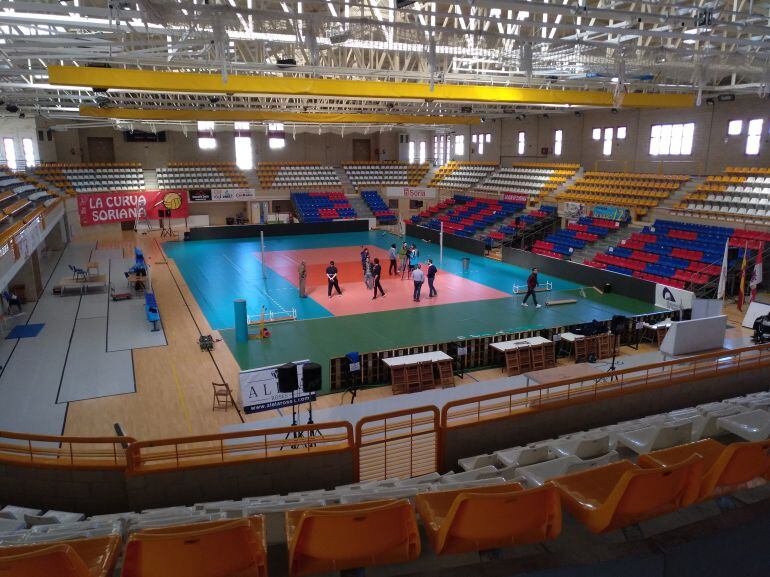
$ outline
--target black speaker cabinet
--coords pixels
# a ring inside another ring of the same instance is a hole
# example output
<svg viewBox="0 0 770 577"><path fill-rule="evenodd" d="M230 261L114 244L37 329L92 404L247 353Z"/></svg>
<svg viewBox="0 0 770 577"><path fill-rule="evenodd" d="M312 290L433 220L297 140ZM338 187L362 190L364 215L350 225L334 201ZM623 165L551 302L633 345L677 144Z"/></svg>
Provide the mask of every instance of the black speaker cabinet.
<svg viewBox="0 0 770 577"><path fill-rule="evenodd" d="M297 366L291 363L287 363L278 367L277 371L278 383L278 390L282 393L290 393L298 390L298 379Z"/></svg>
<svg viewBox="0 0 770 577"><path fill-rule="evenodd" d="M311 362L303 365L303 391L307 393L316 392L322 389L322 368L320 364Z"/></svg>

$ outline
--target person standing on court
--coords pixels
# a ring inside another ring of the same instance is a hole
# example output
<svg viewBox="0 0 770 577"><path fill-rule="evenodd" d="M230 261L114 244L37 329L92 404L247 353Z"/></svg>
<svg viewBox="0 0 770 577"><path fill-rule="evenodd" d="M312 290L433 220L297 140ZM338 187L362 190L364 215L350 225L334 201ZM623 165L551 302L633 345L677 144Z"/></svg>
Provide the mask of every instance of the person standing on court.
<svg viewBox="0 0 770 577"><path fill-rule="evenodd" d="M381 296L384 297L385 295L384 291L380 283L382 266L381 266L378 258L375 258L371 271L373 278L373 289L374 293L372 298L373 300L377 298L377 291L379 290Z"/></svg>
<svg viewBox="0 0 770 577"><path fill-rule="evenodd" d="M369 258L369 251L367 247L362 247L360 254L362 269L365 274L367 266L367 261Z"/></svg>
<svg viewBox="0 0 770 577"><path fill-rule="evenodd" d="M370 291L373 287L373 282L372 265L367 255L366 260L364 264L364 281L367 288Z"/></svg>
<svg viewBox="0 0 770 577"><path fill-rule="evenodd" d="M338 270L335 265L334 261L330 261L330 263L326 270L326 274L328 282L328 297L331 298L332 296L332 288L337 289L336 290L339 295L343 295L338 283Z"/></svg>
<svg viewBox="0 0 770 577"><path fill-rule="evenodd" d="M397 264L397 252L396 245L392 244L389 250L389 257L390 261L389 270L389 276L396 275L398 271Z"/></svg>
<svg viewBox="0 0 770 577"><path fill-rule="evenodd" d="M403 243L399 251L399 255L401 262L401 271L404 271L406 269L408 260L408 254L409 250L406 242ZM403 274L402 277L403 279Z"/></svg>
<svg viewBox="0 0 770 577"><path fill-rule="evenodd" d="M427 273L427 278L429 289L429 298L437 297L437 292L434 286L434 282L437 271L437 267L433 263L432 259L427 259L428 266Z"/></svg>
<svg viewBox="0 0 770 577"><path fill-rule="evenodd" d="M412 279L414 283L414 289L413 298L414 302L419 302L421 289L424 281L424 272L422 271L421 264L417 263L416 267L412 273Z"/></svg>
<svg viewBox="0 0 770 577"><path fill-rule="evenodd" d="M533 267L532 271L527 280L527 292L522 302L522 306L528 306L527 301L531 295L536 308L541 308L541 305L537 303L536 292L536 288L538 284L538 269Z"/></svg>
<svg viewBox="0 0 770 577"><path fill-rule="evenodd" d="M303 260L300 264L298 269L299 279L299 292L300 298L307 298L306 289L306 278L307 274L305 261Z"/></svg>

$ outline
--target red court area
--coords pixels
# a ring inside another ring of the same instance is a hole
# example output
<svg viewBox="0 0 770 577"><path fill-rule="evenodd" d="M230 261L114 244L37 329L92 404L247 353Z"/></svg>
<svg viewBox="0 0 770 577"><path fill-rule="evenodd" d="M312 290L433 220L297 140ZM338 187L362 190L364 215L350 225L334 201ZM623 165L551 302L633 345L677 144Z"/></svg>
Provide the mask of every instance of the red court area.
<svg viewBox="0 0 770 577"><path fill-rule="evenodd" d="M509 297L506 293L439 269L435 283L438 294L435 298L428 298L429 288L426 280L423 284L420 303L413 302L413 281L400 275L388 276L389 260L387 251L376 247L369 247L371 259L379 258L382 269L381 284L387 296L372 300L373 292L366 288L360 258L360 247L352 246L317 249L277 251L265 252L266 265L298 287L298 268L302 260L306 262L307 278L306 286L308 298L312 298L336 316L402 309L415 306L428 306ZM335 262L342 295L333 294L332 299L327 296L327 280L325 271L331 260ZM423 258L419 260L423 265L423 270L428 270ZM255 253L258 260L261 254Z"/></svg>

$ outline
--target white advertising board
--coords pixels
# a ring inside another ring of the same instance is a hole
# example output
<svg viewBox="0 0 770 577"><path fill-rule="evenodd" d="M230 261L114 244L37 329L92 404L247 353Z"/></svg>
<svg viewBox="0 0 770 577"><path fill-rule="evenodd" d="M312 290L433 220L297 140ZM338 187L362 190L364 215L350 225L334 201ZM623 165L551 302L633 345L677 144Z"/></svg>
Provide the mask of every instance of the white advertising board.
<svg viewBox="0 0 770 577"><path fill-rule="evenodd" d="M292 393L281 393L278 389L277 369L281 365L275 365L240 372L239 379L241 404L245 413L249 414L291 406L292 400ZM304 360L293 362L297 367L299 390L293 394L295 404L305 403L316 399L316 393L303 393L302 388L302 366L311 361Z"/></svg>
<svg viewBox="0 0 770 577"><path fill-rule="evenodd" d="M656 286L656 292L655 305L659 307L671 310L691 309L693 305L693 300L694 294L689 291L657 283Z"/></svg>
<svg viewBox="0 0 770 577"><path fill-rule="evenodd" d="M720 316L677 322L673 322L660 346L660 350L664 355L673 356L698 353L723 348L727 322L727 317L721 314Z"/></svg>
<svg viewBox="0 0 770 577"><path fill-rule="evenodd" d="M422 199L430 199L437 198L437 193L435 188L417 187L386 187L386 196L390 198L405 198L421 200Z"/></svg>

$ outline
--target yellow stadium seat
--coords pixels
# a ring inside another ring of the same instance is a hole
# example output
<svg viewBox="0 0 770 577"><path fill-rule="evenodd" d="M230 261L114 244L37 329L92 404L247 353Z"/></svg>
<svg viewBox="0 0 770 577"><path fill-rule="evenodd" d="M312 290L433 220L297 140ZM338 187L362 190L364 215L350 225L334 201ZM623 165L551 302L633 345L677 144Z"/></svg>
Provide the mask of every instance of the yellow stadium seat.
<svg viewBox="0 0 770 577"><path fill-rule="evenodd" d="M265 536L262 516L255 516L242 519L206 522L182 526L175 526L139 531L130 537L126 549L121 577L266 577L267 572Z"/></svg>
<svg viewBox="0 0 770 577"><path fill-rule="evenodd" d="M386 500L286 512L286 531L289 554L289 575L296 576L329 572L410 561L420 556L420 541L414 510L408 500Z"/></svg>
<svg viewBox="0 0 770 577"><path fill-rule="evenodd" d="M697 499L702 471L702 456L694 454L685 460L670 466L653 468L641 468L628 461L620 461L609 465L554 479L553 483L558 487L562 495L563 503L572 514L592 532L597 533L619 528L690 505Z"/></svg>
<svg viewBox="0 0 770 577"><path fill-rule="evenodd" d="M560 533L562 517L559 494L556 488L549 484L530 490L524 490L518 482L495 486L418 494L416 498L416 505L431 543L437 554L452 554L508 547L541 542L556 537Z"/></svg>
<svg viewBox="0 0 770 577"><path fill-rule="evenodd" d="M0 576L5 577L112 577L120 546L120 538L116 534L111 536L63 541L54 544L44 543L0 548Z"/></svg>
<svg viewBox="0 0 770 577"><path fill-rule="evenodd" d="M699 501L736 491L755 479L767 477L770 472L770 440L751 442L737 442L726 446L712 439L704 439L700 441L657 451L641 456L638 461L639 466L644 467L670 466L683 460L694 454L700 455L703 459L703 473L700 486Z"/></svg>

